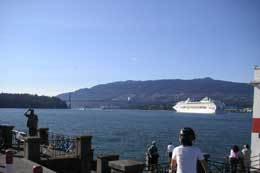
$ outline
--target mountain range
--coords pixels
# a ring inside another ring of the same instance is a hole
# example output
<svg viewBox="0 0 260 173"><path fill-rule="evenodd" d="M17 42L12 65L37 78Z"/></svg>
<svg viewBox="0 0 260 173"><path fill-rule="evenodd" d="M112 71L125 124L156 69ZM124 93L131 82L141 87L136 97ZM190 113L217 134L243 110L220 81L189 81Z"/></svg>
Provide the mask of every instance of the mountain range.
<svg viewBox="0 0 260 173"><path fill-rule="evenodd" d="M170 107L180 100L184 100L190 98L197 100L207 96L218 101L224 102L226 106L232 106L240 108L247 107L252 107L253 92L253 88L250 84L218 80L215 80L211 78L201 78L197 79L188 80L174 79L157 80L139 81L122 81L98 85L91 88L80 89L76 91L68 93L64 93L57 96L59 98L70 103L72 107L78 107L97 108L101 107L116 108L139 108L149 106L153 106Z"/></svg>

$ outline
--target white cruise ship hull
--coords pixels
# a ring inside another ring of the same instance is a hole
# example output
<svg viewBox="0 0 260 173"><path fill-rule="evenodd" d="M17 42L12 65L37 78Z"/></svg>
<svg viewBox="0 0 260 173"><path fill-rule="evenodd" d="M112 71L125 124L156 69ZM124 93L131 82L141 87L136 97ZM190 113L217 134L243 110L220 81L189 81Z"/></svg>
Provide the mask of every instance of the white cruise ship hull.
<svg viewBox="0 0 260 173"><path fill-rule="evenodd" d="M189 97L186 101L181 101L176 104L173 108L174 109L178 112L183 113L189 113L206 114L215 114L217 109L217 105L210 99L207 97L206 97L201 100L196 102L194 102L190 101Z"/></svg>
<svg viewBox="0 0 260 173"><path fill-rule="evenodd" d="M216 112L216 110L210 109L186 109L180 108L180 109L173 107L176 111L176 112L183 113L190 113L205 114L215 114Z"/></svg>

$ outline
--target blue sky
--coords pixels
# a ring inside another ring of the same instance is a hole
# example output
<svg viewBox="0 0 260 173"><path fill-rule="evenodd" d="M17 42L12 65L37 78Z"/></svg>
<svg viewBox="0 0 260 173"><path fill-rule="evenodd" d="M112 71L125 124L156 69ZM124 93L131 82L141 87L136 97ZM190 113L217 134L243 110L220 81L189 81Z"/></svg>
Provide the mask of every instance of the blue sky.
<svg viewBox="0 0 260 173"><path fill-rule="evenodd" d="M145 0L36 0L15 0L0 0L0 92L19 93L26 93L52 95L109 82L127 80L182 79L188 79L204 77L210 77L217 79L240 82L249 82L253 77L253 65L260 65L260 0Z"/></svg>

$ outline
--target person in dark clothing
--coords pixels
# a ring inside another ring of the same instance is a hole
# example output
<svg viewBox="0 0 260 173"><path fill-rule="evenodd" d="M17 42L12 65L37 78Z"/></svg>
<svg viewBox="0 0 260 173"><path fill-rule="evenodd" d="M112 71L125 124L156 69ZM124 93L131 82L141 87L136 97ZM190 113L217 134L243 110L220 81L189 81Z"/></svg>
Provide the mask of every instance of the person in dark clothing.
<svg viewBox="0 0 260 173"><path fill-rule="evenodd" d="M0 128L0 151L1 153L4 145L4 139L2 130Z"/></svg>
<svg viewBox="0 0 260 173"><path fill-rule="evenodd" d="M28 118L27 121L27 126L29 129L29 136L37 136L38 120L38 116L35 114L33 109L29 109L23 114Z"/></svg>
<svg viewBox="0 0 260 173"><path fill-rule="evenodd" d="M152 145L148 147L148 157L149 159L148 164L151 165L157 165L158 163L159 156L158 151L156 144L156 142L154 141L152 141Z"/></svg>

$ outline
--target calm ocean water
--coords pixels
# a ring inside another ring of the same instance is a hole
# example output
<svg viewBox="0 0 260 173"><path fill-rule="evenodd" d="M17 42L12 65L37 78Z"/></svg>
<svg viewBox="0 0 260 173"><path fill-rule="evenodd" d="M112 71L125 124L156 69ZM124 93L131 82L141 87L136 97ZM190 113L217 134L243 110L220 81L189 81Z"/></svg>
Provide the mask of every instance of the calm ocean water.
<svg viewBox="0 0 260 173"><path fill-rule="evenodd" d="M164 162L167 158L166 153L166 148L168 143L172 141L175 146L179 145L178 140L178 133L181 127L190 126L195 130L197 137L195 144L201 148L203 152L210 153L212 157L225 157L229 152L230 147L234 144L241 146L246 143L250 143L250 136L252 115L247 113L227 113L212 115L202 115L180 114L170 111L152 111L130 110L74 110L36 109L35 111L39 118L39 127L48 127L53 132L72 135L92 134L93 138L93 147L95 150L95 155L102 154L119 154L120 158L129 159L144 160L144 154L148 145L150 144L152 140L156 140L160 154L160 160ZM23 115L24 109L0 109L0 123L14 124L18 130L26 131L26 119Z"/></svg>

